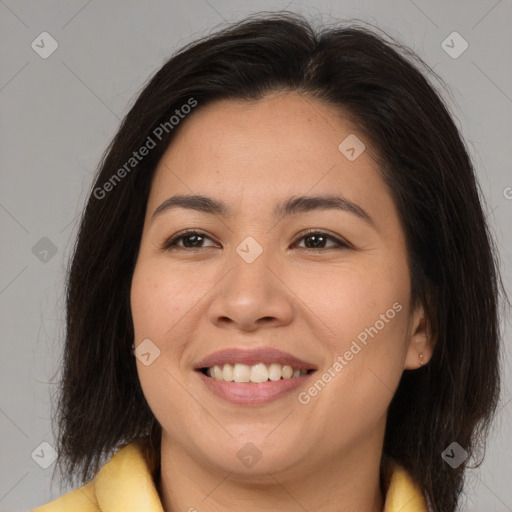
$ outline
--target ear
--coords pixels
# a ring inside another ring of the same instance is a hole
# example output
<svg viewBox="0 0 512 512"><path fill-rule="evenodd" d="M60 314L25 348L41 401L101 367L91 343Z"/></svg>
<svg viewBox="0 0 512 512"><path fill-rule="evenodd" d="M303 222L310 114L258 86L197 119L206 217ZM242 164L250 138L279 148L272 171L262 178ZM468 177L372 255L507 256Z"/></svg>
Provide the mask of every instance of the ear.
<svg viewBox="0 0 512 512"><path fill-rule="evenodd" d="M408 347L406 358L404 365L404 369L409 370L417 369L423 366L429 362L432 356L434 347L434 341L432 338L430 324L425 312L424 304L419 304L414 310L411 319L409 334L410 337Z"/></svg>

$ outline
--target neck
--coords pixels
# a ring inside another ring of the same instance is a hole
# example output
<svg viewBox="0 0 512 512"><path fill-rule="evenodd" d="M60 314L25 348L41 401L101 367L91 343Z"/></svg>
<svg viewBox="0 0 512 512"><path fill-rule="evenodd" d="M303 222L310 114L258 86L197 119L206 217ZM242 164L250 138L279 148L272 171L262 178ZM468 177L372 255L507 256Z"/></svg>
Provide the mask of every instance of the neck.
<svg viewBox="0 0 512 512"><path fill-rule="evenodd" d="M334 454L330 460L322 459L321 464L303 466L297 465L285 471L272 473L260 472L249 477L232 472L223 472L191 457L164 434L161 447L161 469L158 483L165 512L193 511L223 512L242 509L246 512L254 512L264 510L278 510L282 511L313 510L317 512L352 512L356 510L368 512L383 512L385 490L381 486L380 466L382 439L375 445L367 442L348 451Z"/></svg>

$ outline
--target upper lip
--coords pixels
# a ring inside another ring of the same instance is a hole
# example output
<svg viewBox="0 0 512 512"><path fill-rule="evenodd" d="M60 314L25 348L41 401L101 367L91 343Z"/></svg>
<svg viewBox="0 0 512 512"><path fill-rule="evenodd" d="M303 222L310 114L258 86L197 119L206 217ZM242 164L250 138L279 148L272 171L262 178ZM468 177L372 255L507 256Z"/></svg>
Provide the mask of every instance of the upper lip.
<svg viewBox="0 0 512 512"><path fill-rule="evenodd" d="M206 368L210 368L217 365L221 366L225 364L235 364L237 363L249 365L254 365L260 363L268 364L275 363L283 365L288 365L296 369L301 369L308 370L312 369L316 370L315 364L305 361L290 354L270 347L262 347L255 349L242 349L234 348L221 350L211 354L195 365L196 370Z"/></svg>

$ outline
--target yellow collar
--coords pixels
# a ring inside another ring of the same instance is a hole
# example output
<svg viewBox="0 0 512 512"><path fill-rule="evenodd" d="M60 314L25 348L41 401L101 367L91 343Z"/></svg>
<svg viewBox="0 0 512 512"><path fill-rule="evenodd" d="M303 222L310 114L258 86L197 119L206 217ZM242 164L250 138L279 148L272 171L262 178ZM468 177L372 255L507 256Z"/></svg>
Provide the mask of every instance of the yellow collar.
<svg viewBox="0 0 512 512"><path fill-rule="evenodd" d="M32 510L31 512L94 512L108 511L113 512L164 512L153 478L152 472L143 452L142 441L137 440L121 448L101 469L93 480L81 488L74 490L47 504ZM392 464L383 512L428 512L425 500L421 492L404 469L400 465Z"/></svg>
<svg viewBox="0 0 512 512"><path fill-rule="evenodd" d="M389 469L390 473L383 512L428 512L427 504L423 494L419 487L404 468L396 463L390 462Z"/></svg>

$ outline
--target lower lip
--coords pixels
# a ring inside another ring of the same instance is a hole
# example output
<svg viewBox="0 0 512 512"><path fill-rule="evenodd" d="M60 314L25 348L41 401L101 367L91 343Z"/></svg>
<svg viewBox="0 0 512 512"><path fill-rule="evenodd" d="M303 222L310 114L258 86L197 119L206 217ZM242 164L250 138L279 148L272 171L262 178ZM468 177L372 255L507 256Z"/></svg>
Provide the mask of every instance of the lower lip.
<svg viewBox="0 0 512 512"><path fill-rule="evenodd" d="M214 394L234 404L247 406L265 404L277 399L295 390L302 385L315 372L298 377L286 379L281 379L277 381L269 381L262 383L240 383L221 381L207 376L200 371L197 371L200 377L210 391Z"/></svg>

